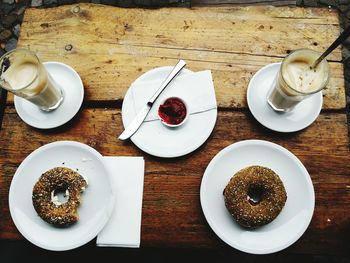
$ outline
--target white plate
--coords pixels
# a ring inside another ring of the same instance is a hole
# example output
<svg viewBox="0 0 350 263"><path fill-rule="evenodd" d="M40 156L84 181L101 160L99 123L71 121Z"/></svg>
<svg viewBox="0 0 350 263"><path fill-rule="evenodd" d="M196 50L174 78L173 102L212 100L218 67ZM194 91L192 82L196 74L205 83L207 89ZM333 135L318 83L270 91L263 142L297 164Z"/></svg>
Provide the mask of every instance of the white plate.
<svg viewBox="0 0 350 263"><path fill-rule="evenodd" d="M279 251L293 244L306 230L311 220L313 214L315 201L313 185L309 175L307 171L299 159L286 149L276 144L270 142L257 140L248 140L232 144L221 151L214 157L207 167L202 180L200 191L200 200L204 214L210 226L217 235L225 242L229 245L237 249L248 253L257 254L266 254ZM287 194L287 200L285 206L275 220L264 226L251 230L239 226L228 211L225 206L223 195L223 191L232 176L241 169L253 165L259 165L267 167L275 171L280 177L285 187Z"/></svg>
<svg viewBox="0 0 350 263"><path fill-rule="evenodd" d="M53 78L60 86L63 90L64 95L64 99L61 105L56 110L49 112L45 112L41 110L36 106L30 102L17 96L14 96L14 102L17 113L24 122L33 127L41 129L51 129L63 125L73 118L79 110L83 101L84 95L84 88L80 77L77 72L68 65L58 62L45 62L43 64Z"/></svg>
<svg viewBox="0 0 350 263"><path fill-rule="evenodd" d="M215 125L217 116L217 109L213 109L208 111L196 114L190 115L187 121L181 126L175 129L167 127L158 120L143 123L139 129L131 138L133 143L142 150L154 156L170 158L185 155L195 150L203 144L210 135ZM149 71L139 77L129 88L125 96L122 107L122 118L124 127L127 127L137 114L134 109L132 94L133 86L143 81L150 81L160 79L165 79L173 68L174 67L160 67ZM180 74L187 74L193 72L184 68Z"/></svg>
<svg viewBox="0 0 350 263"><path fill-rule="evenodd" d="M322 91L319 92L302 101L291 111L287 113L279 113L274 111L267 103L267 94L278 72L281 63L274 63L265 66L258 71L252 78L249 83L247 93L247 100L249 109L257 121L269 129L280 132L293 132L301 130L305 128L314 122L318 116L321 110L323 101Z"/></svg>
<svg viewBox="0 0 350 263"><path fill-rule="evenodd" d="M103 157L94 149L84 144L70 141L60 141L47 144L32 152L21 164L18 168L12 180L9 193L9 207L12 218L17 228L24 237L34 244L45 249L59 251L72 249L80 246L92 240L100 231L104 226L109 218L112 211L114 200L109 175L103 163ZM39 217L34 209L32 202L32 192L34 185L42 174L46 171L57 166L64 166L77 171L88 180L88 186L82 195L82 202L78 209L79 221L73 225L65 228L57 228L45 222Z"/></svg>

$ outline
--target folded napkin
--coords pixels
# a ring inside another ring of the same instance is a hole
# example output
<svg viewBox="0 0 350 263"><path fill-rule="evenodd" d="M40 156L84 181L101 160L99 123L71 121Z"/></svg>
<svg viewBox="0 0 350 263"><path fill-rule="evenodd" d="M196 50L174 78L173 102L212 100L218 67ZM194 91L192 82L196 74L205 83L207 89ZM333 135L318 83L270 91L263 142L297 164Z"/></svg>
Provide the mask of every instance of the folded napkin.
<svg viewBox="0 0 350 263"><path fill-rule="evenodd" d="M208 70L199 72L184 74L175 78L161 94L146 117L145 121L151 121L159 119L157 113L160 104L168 97L178 97L184 100L187 104L188 110L190 114L195 114L217 108L215 92L210 69ZM145 81L133 84L132 90L132 94L134 101L135 112L139 112L141 108L145 106L147 102L159 88L164 80L163 78L158 80L150 81Z"/></svg>
<svg viewBox="0 0 350 263"><path fill-rule="evenodd" d="M115 201L114 210L109 220L106 225L98 235L96 243L99 246L130 247L134 247L136 248L140 246L141 217L143 193L144 171L144 161L143 157L104 157L105 164L110 173L112 186L115 192Z"/></svg>

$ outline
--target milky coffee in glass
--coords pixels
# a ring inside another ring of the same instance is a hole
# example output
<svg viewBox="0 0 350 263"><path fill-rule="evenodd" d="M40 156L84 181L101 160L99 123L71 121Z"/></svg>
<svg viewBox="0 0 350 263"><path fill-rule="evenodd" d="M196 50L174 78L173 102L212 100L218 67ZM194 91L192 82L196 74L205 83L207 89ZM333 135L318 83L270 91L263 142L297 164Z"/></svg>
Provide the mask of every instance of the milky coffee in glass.
<svg viewBox="0 0 350 263"><path fill-rule="evenodd" d="M24 49L16 49L3 55L0 59L0 86L5 89L31 102L36 105L41 109L45 111L51 111L59 107L63 100L63 94L61 89L55 81L54 81L36 55L31 51Z"/></svg>
<svg viewBox="0 0 350 263"><path fill-rule="evenodd" d="M267 99L268 104L276 111L281 112L288 112L294 108L300 101L321 90L327 85L329 78L329 67L327 61L323 60L314 70L312 67L314 61L318 58L320 54L310 49L299 49L289 54L282 62L280 69L268 94Z"/></svg>

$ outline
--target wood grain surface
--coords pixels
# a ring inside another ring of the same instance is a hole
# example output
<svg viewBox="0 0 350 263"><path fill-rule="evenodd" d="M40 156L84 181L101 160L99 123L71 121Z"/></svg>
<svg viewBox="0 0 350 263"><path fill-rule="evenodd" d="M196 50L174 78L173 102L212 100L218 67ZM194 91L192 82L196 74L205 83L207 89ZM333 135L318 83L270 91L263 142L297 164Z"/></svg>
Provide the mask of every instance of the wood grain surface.
<svg viewBox="0 0 350 263"><path fill-rule="evenodd" d="M238 141L249 139L259 139L271 141L284 146L298 157L309 171L315 188L316 200L315 212L309 228L300 239L282 253L348 254L350 241L350 164L349 143L345 110L344 77L339 48L329 57L333 76L324 94L324 110L313 124L300 132L285 134L270 131L259 124L250 114L245 100L247 84L256 71L268 63L279 61L291 50L302 47L310 47L322 52L339 34L339 21L337 13L333 10L262 6L258 7L201 7L190 9L174 9L170 8L155 10L125 9L87 4L80 4L49 9L30 9L26 11L19 41L19 47L27 47L36 52L43 61L55 60L69 64L77 70L84 82L86 97L82 108L75 118L64 126L51 130L39 130L26 125L18 116L9 97L0 132L0 239L23 239L12 222L8 205L8 192L12 178L17 168L27 155L44 144L59 140L73 140L88 144L106 156L144 156L146 163L142 216L141 247L229 248L214 233L206 222L200 206L199 192L202 175L211 159L223 148ZM126 91L133 80L151 68L174 64L180 58L187 60L189 69L196 71L208 69L212 70L219 108L217 124L209 139L196 151L183 157L171 159L156 158L143 152L130 142L120 142L115 138L123 129L121 118L121 102Z"/></svg>
<svg viewBox="0 0 350 263"><path fill-rule="evenodd" d="M27 9L25 14L18 45L35 51L43 61L60 61L68 64L77 70L84 82L87 101L121 101L130 84L139 76L154 67L174 65L180 57L189 63L187 68L196 71L211 69L213 76L219 107L230 108L246 108L246 90L250 79L261 67L269 63L281 61L290 51L300 48L311 48L321 52L326 49L339 34L339 19L335 10L264 6L228 7L165 8L156 10L126 9L90 4L81 4L48 9ZM329 56L332 78L324 93L324 109L345 109L345 98L343 72L340 49L339 48ZM14 97L9 96L10 104Z"/></svg>
<svg viewBox="0 0 350 263"><path fill-rule="evenodd" d="M284 6L288 6L288 5L292 6L296 6L297 1L295 0L191 0L191 4L194 6L198 6L219 5L224 5L233 4L242 6L245 5L263 5Z"/></svg>
<svg viewBox="0 0 350 263"><path fill-rule="evenodd" d="M2 172L0 179L0 210L2 217L0 224L0 238L11 239L21 238L10 217L7 199L11 179L21 161L31 152L44 144L58 140L73 140L88 144L104 155L144 156L146 163L142 217L141 245L161 247L214 247L222 245L205 221L199 201L199 192L202 175L211 159L223 148L237 141L249 139L262 139L280 144L295 154L303 163L311 175L315 190L316 208L311 224L306 232L297 243L287 250L287 252L345 254L350 242L349 234L350 228L350 175L350 159L348 143L346 115L335 113L322 114L309 128L297 133L288 134L272 133L257 123L248 112L220 111L215 129L207 142L193 153L181 158L165 159L156 158L142 152L130 142L122 143L115 138L122 131L121 112L117 109L84 108L69 124L52 131L43 131L32 128L22 122L12 107L8 107L5 113L3 127L1 131L0 167Z"/></svg>

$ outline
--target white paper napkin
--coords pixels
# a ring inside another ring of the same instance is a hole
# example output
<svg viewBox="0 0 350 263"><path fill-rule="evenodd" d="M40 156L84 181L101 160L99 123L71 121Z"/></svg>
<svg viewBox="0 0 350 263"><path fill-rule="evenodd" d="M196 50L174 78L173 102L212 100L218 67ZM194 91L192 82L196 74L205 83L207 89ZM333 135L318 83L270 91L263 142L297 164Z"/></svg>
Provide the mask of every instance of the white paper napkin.
<svg viewBox="0 0 350 263"><path fill-rule="evenodd" d="M113 188L115 192L115 201L114 210L109 220L106 225L98 235L96 242L97 246L130 247L136 248L140 246L141 217L144 179L144 165L145 165L143 157L104 157L105 164L111 175Z"/></svg>
<svg viewBox="0 0 350 263"><path fill-rule="evenodd" d="M145 121L150 121L158 119L157 113L159 106L166 98L175 96L181 98L187 103L188 109L190 114L195 114L217 108L215 92L210 69L209 70L194 73L190 73L179 76L177 76L161 94L148 114ZM164 80L160 78L159 80L149 81L144 81L133 85L132 93L134 104L135 112L138 112L141 108L145 106L147 102L158 89Z"/></svg>

